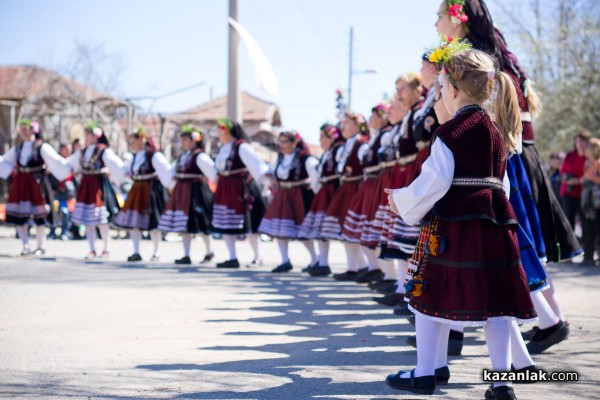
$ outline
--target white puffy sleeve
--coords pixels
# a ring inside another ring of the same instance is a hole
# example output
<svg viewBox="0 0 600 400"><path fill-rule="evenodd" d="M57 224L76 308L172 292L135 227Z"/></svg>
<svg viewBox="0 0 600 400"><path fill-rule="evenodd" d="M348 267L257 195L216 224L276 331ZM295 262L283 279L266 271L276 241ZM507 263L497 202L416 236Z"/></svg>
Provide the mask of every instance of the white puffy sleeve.
<svg viewBox="0 0 600 400"><path fill-rule="evenodd" d="M173 170L165 155L159 152L155 152L151 160L153 168L154 168L161 183L165 188L172 188L174 185L173 174Z"/></svg>
<svg viewBox="0 0 600 400"><path fill-rule="evenodd" d="M197 165L205 176L212 182L217 182L218 171L212 158L206 153L202 152L197 156L196 161Z"/></svg>
<svg viewBox="0 0 600 400"><path fill-rule="evenodd" d="M75 175L81 171L81 165L80 161L81 155L82 150L80 149L66 158L67 165L68 165Z"/></svg>
<svg viewBox="0 0 600 400"><path fill-rule="evenodd" d="M454 174L455 164L453 154L449 148L440 140L436 140L431 147L431 154L423 164L421 174L407 187L394 190L392 196L399 213L406 223L410 225L416 225L433 207L435 203L439 200L447 193L451 186Z"/></svg>
<svg viewBox="0 0 600 400"><path fill-rule="evenodd" d="M71 175L71 169L66 159L62 157L47 143L42 143L40 150L40 154L46 165L49 171L55 176L57 180L62 181Z"/></svg>
<svg viewBox="0 0 600 400"><path fill-rule="evenodd" d="M511 187L508 175L508 174L505 170L505 173L503 179L503 189L507 198L510 199L510 195Z"/></svg>
<svg viewBox="0 0 600 400"><path fill-rule="evenodd" d="M367 143L365 143L361 145L358 150L358 157L361 162L369 149L369 144Z"/></svg>
<svg viewBox="0 0 600 400"><path fill-rule="evenodd" d="M10 175L16 164L16 152L15 147L11 147L8 151L4 156L0 155L0 178L7 179Z"/></svg>
<svg viewBox="0 0 600 400"><path fill-rule="evenodd" d="M124 179L125 175L123 169L123 162L110 148L106 148L102 155L102 160L110 172L112 178L116 183L120 184Z"/></svg>
<svg viewBox="0 0 600 400"><path fill-rule="evenodd" d="M311 156L306 158L305 162L305 166L308 176L310 180L310 186L314 193L318 192L321 186L319 181L320 175L318 169L319 161L314 157Z"/></svg>
<svg viewBox="0 0 600 400"><path fill-rule="evenodd" d="M250 174L257 182L260 181L263 176L268 173L269 169L268 165L263 161L249 143L242 143L239 147L239 155L242 161L248 170L249 170Z"/></svg>

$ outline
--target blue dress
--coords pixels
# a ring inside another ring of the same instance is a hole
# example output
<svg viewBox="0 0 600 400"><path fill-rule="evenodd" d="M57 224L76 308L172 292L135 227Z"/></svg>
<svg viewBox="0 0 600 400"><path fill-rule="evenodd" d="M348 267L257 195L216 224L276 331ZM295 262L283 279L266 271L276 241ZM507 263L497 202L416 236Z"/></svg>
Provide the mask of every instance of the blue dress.
<svg viewBox="0 0 600 400"><path fill-rule="evenodd" d="M509 159L507 163L507 173L510 183L511 188L510 195L510 202L517 216L519 227L517 234L520 250L522 264L527 276L530 289L531 292L544 289L548 286L546 273L541 263L546 260L546 252L536 206L531 192L531 188L521 159L518 154L514 154Z"/></svg>

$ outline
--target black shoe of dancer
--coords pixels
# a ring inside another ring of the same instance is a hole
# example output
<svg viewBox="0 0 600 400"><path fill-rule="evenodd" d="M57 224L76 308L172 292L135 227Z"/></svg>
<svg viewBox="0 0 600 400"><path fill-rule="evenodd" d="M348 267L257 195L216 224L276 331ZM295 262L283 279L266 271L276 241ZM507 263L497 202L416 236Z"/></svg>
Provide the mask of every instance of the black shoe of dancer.
<svg viewBox="0 0 600 400"><path fill-rule="evenodd" d="M290 271L293 267L290 261L288 261L286 262L281 264L275 268L270 272L274 273L282 273Z"/></svg>
<svg viewBox="0 0 600 400"><path fill-rule="evenodd" d="M316 277L321 276L327 276L327 275L331 274L331 270L329 266L319 266L317 265L309 270L308 272L310 276Z"/></svg>
<svg viewBox="0 0 600 400"><path fill-rule="evenodd" d="M215 256L216 255L212 252L209 253L208 252L200 262L201 264L210 262Z"/></svg>
<svg viewBox="0 0 600 400"><path fill-rule="evenodd" d="M230 260L219 263L216 266L216 268L225 268L227 269L240 268L239 260L235 259L234 260Z"/></svg>
<svg viewBox="0 0 600 400"><path fill-rule="evenodd" d="M561 321L555 325L545 329L539 329L526 346L530 355L540 354L552 346L566 340L569 334L569 327Z"/></svg>
<svg viewBox="0 0 600 400"><path fill-rule="evenodd" d="M357 272L353 271L347 271L343 273L334 274L333 277L335 280L342 281L352 281L356 278Z"/></svg>
<svg viewBox="0 0 600 400"><path fill-rule="evenodd" d="M530 371L530 375L532 374L536 374L539 372L539 368L535 365L533 365L518 369L515 369L513 365L511 365L511 371L518 373L516 374L517 379L513 380L512 383L527 384L537 383L536 382L535 380L522 379L518 379L520 373L523 373L526 378L527 374L527 371Z"/></svg>
<svg viewBox="0 0 600 400"><path fill-rule="evenodd" d="M394 309L394 314L400 316L409 317L412 315L414 315L410 309L409 309L407 304L404 304Z"/></svg>
<svg viewBox="0 0 600 400"><path fill-rule="evenodd" d="M141 261L142 259L141 255L138 253L134 253L134 254L128 257L127 260L129 262L134 262Z"/></svg>
<svg viewBox="0 0 600 400"><path fill-rule="evenodd" d="M368 287L372 290L376 290L382 287L387 287L391 285L395 285L397 281L398 280L392 279L384 279L386 280L377 281L373 281L369 282Z"/></svg>
<svg viewBox="0 0 600 400"><path fill-rule="evenodd" d="M402 378L401 375L410 371L400 371L396 374L391 374L387 376L385 380L386 384L394 389L407 391L419 394L431 395L435 392L436 380L434 375L430 376L414 377L414 370L411 370L409 378Z"/></svg>
<svg viewBox="0 0 600 400"><path fill-rule="evenodd" d="M189 256L185 256L180 259L175 260L175 264L191 264L191 260Z"/></svg>
<svg viewBox="0 0 600 400"><path fill-rule="evenodd" d="M317 267L318 267L318 262L313 263L315 264L310 264L306 267L301 270L301 272L310 272L311 269Z"/></svg>
<svg viewBox="0 0 600 400"><path fill-rule="evenodd" d="M405 299L404 301L405 294L397 293L389 293L382 297L376 297L372 299L379 304L389 306L400 306L406 304Z"/></svg>
<svg viewBox="0 0 600 400"><path fill-rule="evenodd" d="M538 326L534 326L533 328L525 332L523 332L521 333L523 340L531 340L532 338L539 329L539 327Z"/></svg>
<svg viewBox="0 0 600 400"><path fill-rule="evenodd" d="M376 281L378 282L382 280L384 275L383 272L378 269L374 270L372 270L368 271L363 275L356 278L354 282L361 283L368 283L372 281Z"/></svg>
<svg viewBox="0 0 600 400"><path fill-rule="evenodd" d="M385 294L395 293L398 287L398 286L395 282L394 284L386 286L383 286L375 290L378 293L386 295Z"/></svg>
<svg viewBox="0 0 600 400"><path fill-rule="evenodd" d="M515 396L513 388L510 386L503 386L495 387L492 385L485 391L485 400L517 400L516 396Z"/></svg>
<svg viewBox="0 0 600 400"><path fill-rule="evenodd" d="M354 278L355 283L357 279L361 279L365 274L369 273L369 271L368 267L363 267L365 268L362 268L357 271L357 275Z"/></svg>

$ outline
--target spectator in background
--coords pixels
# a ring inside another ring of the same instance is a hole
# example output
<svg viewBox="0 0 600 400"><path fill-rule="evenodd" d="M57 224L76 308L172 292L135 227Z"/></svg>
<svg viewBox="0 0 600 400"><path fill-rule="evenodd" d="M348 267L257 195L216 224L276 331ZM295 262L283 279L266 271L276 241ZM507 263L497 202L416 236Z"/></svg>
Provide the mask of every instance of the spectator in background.
<svg viewBox="0 0 600 400"><path fill-rule="evenodd" d="M598 237L600 239L600 143L600 139L595 138L591 138L585 153L587 161L583 178L583 188L581 202L583 232L584 248L584 259L582 264L591 266L595 265L594 256L594 252L597 248Z"/></svg>
<svg viewBox="0 0 600 400"><path fill-rule="evenodd" d="M581 206L582 180L584 172L584 167L586 160L585 151L591 135L587 130L582 130L574 136L574 149L568 153L562 165L560 174L562 182L560 193L565 213L573 229L575 228L576 217L579 216L581 219Z"/></svg>
<svg viewBox="0 0 600 400"><path fill-rule="evenodd" d="M565 157L565 152L559 151L551 154L550 158L548 174L551 182L552 188L557 198L560 198L561 179L560 172L563 161Z"/></svg>
<svg viewBox="0 0 600 400"><path fill-rule="evenodd" d="M69 175L65 180L61 181L53 180L54 193L54 197L58 204L59 219L55 223L51 229L49 237L53 239L69 240L68 233L70 229L70 211L68 203L70 200L74 199L75 191L75 186L73 182L73 176ZM66 159L71 153L71 146L68 144L60 144L58 151L60 156ZM60 221L61 227L61 231L60 236L56 234L56 229L58 225L58 221Z"/></svg>

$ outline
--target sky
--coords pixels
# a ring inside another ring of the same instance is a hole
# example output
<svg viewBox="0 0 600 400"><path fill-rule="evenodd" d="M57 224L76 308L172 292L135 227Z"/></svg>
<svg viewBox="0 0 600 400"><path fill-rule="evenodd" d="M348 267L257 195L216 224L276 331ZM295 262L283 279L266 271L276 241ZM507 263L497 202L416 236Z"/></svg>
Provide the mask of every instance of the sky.
<svg viewBox="0 0 600 400"><path fill-rule="evenodd" d="M183 111L227 93L228 24L228 0L105 0L101 1L79 0L0 0L0 65L17 65L34 64L60 72L71 61L76 42L99 48L112 59L119 58L122 69L114 95L123 98L160 95L201 83L199 87L155 101L137 101L141 111L169 113ZM297 130L309 142L318 144L319 126L326 121L335 122L336 89L348 90L349 30L354 29L353 64L352 110L368 114L375 104L394 93L394 83L399 74L419 70L423 51L439 42L434 25L441 0L381 0L377 2L361 0L239 0L239 21L255 39L271 62L279 84L280 94L276 98L260 90L254 80L248 54L240 44L240 88L279 106L284 127ZM378 74L359 73L368 69L378 69Z"/></svg>

